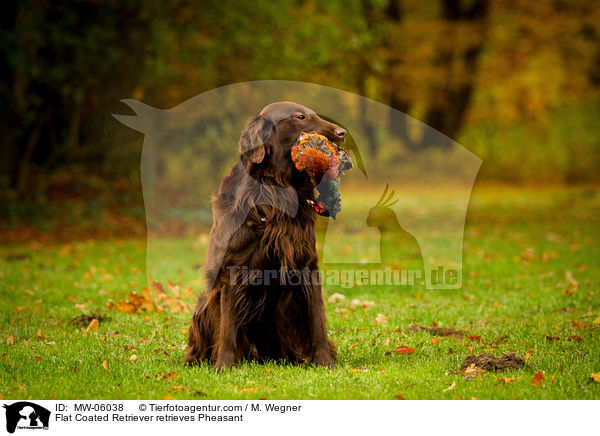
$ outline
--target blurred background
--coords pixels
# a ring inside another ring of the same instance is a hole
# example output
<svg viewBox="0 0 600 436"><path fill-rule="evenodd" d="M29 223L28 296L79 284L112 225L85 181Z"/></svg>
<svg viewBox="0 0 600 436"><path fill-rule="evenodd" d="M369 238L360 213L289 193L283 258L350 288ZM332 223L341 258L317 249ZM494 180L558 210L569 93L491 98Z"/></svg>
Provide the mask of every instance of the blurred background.
<svg viewBox="0 0 600 436"><path fill-rule="evenodd" d="M130 97L159 108L169 109L200 93L232 83L265 79L294 80L330 86L363 95L413 116L450 137L483 159L479 183L526 185L596 185L600 179L600 3L583 0L546 0L535 2L520 0L441 0L426 2L407 0L290 1L286 0L243 2L224 0L158 2L101 0L79 1L5 0L0 21L0 124L0 242L111 236L145 235L145 226L139 167L143 136L119 124L110 113L131 114L119 100ZM366 152L375 168L405 159L428 144L409 140L401 147L374 140Z"/></svg>

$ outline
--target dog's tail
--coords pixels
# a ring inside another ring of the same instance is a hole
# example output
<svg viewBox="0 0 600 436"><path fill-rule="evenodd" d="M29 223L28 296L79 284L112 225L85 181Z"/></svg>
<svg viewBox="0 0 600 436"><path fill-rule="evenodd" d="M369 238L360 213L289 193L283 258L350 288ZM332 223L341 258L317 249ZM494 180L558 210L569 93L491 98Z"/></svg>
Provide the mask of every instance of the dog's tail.
<svg viewBox="0 0 600 436"><path fill-rule="evenodd" d="M211 312L209 296L202 296L199 301L195 312L193 318L189 333L188 347L186 352L185 361L185 365L192 365L204 361L211 360L215 343L214 326L219 324L213 318L214 314Z"/></svg>

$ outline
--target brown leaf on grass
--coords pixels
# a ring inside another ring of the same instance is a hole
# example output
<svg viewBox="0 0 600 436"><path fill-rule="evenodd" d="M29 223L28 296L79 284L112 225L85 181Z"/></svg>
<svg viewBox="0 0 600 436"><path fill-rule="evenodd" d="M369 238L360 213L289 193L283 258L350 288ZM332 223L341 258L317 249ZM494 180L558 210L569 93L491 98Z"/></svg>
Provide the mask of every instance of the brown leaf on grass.
<svg viewBox="0 0 600 436"><path fill-rule="evenodd" d="M247 387L249 388L244 388L239 391L242 393L251 393L256 392L256 389L251 387Z"/></svg>
<svg viewBox="0 0 600 436"><path fill-rule="evenodd" d="M108 369L108 361L106 360L105 359L102 363L102 365L105 371L109 370Z"/></svg>
<svg viewBox="0 0 600 436"><path fill-rule="evenodd" d="M492 346L496 346L500 344L508 338L508 335L502 335L504 336L496 337L492 342Z"/></svg>
<svg viewBox="0 0 600 436"><path fill-rule="evenodd" d="M344 300L345 299L345 295L338 293L334 293L328 298L328 302L332 304L335 304Z"/></svg>
<svg viewBox="0 0 600 436"><path fill-rule="evenodd" d="M452 382L452 384L442 391L445 391L443 392L449 391L454 389L456 385L456 382Z"/></svg>
<svg viewBox="0 0 600 436"><path fill-rule="evenodd" d="M540 369L534 376L531 382L535 387L537 387L546 380L543 372Z"/></svg>
<svg viewBox="0 0 600 436"><path fill-rule="evenodd" d="M387 317L383 314L379 313L376 318L375 320L376 324L383 324L388 322Z"/></svg>
<svg viewBox="0 0 600 436"><path fill-rule="evenodd" d="M436 337L433 337L431 340L434 345L439 345L440 341L440 339Z"/></svg>
<svg viewBox="0 0 600 436"><path fill-rule="evenodd" d="M410 347L401 345L403 346L399 346L394 349L394 352L400 354L409 354L414 352L414 349Z"/></svg>
<svg viewBox="0 0 600 436"><path fill-rule="evenodd" d="M152 289L154 289L157 293L157 295L163 294L167 294L166 293L162 284L162 283L155 281L154 280L151 284Z"/></svg>
<svg viewBox="0 0 600 436"><path fill-rule="evenodd" d="M398 394L394 396L396 397L395 398L399 400L405 400L407 399L402 396L403 395Z"/></svg>
<svg viewBox="0 0 600 436"><path fill-rule="evenodd" d="M358 342L351 344L348 348L348 350L350 350L355 347L359 345L359 342Z"/></svg>
<svg viewBox="0 0 600 436"><path fill-rule="evenodd" d="M17 306L16 309L17 312L21 312L24 311L29 310L29 306Z"/></svg>
<svg viewBox="0 0 600 436"><path fill-rule="evenodd" d="M546 339L550 341L560 341L561 339L560 337L546 336L545 337Z"/></svg>
<svg viewBox="0 0 600 436"><path fill-rule="evenodd" d="M485 370L477 366L474 363L470 365L467 368L462 371L454 372L452 373L457 373L462 375L464 379L471 379L475 377L476 376L481 375L485 373Z"/></svg>
<svg viewBox="0 0 600 436"><path fill-rule="evenodd" d="M98 329L98 326L99 324L97 319L93 319L89 324L85 331L87 333L91 332L89 331L94 331Z"/></svg>
<svg viewBox="0 0 600 436"><path fill-rule="evenodd" d="M173 391L178 392L182 390L186 390L189 388L183 385L178 385L176 386L172 386L171 388Z"/></svg>
<svg viewBox="0 0 600 436"><path fill-rule="evenodd" d="M358 299L353 299L351 302L351 309L356 310L354 309L361 308L365 308L374 306L376 304L372 301L362 301Z"/></svg>
<svg viewBox="0 0 600 436"><path fill-rule="evenodd" d="M578 289L578 281L574 279L573 275L572 275L571 271L566 271L565 276L565 281L566 279L568 285L575 291Z"/></svg>
<svg viewBox="0 0 600 436"><path fill-rule="evenodd" d="M348 369L348 373L353 373L366 372L368 371L366 367L362 366L358 367L360 368L356 368Z"/></svg>
<svg viewBox="0 0 600 436"><path fill-rule="evenodd" d="M152 296L148 288L144 288L141 295L136 292L129 292L129 300L123 300L118 302L116 306L120 312L132 314L136 313L145 312L153 312L156 308L155 304L152 298Z"/></svg>
<svg viewBox="0 0 600 436"><path fill-rule="evenodd" d="M599 317L595 319L592 323L594 325L600 325L600 317Z"/></svg>
<svg viewBox="0 0 600 436"><path fill-rule="evenodd" d="M501 381L506 384L509 384L514 382L516 380L512 377L496 377L497 380Z"/></svg>
<svg viewBox="0 0 600 436"><path fill-rule="evenodd" d="M592 381L600 383L600 371L597 373L592 373L590 378Z"/></svg>
<svg viewBox="0 0 600 436"><path fill-rule="evenodd" d="M120 312L127 313L131 314L136 313L137 310L135 305L129 301L123 300L125 301L119 301L116 306L117 308Z"/></svg>
<svg viewBox="0 0 600 436"><path fill-rule="evenodd" d="M14 338L15 340L14 336L9 336L6 341L6 343L10 345L14 345Z"/></svg>
<svg viewBox="0 0 600 436"><path fill-rule="evenodd" d="M559 253L555 251L551 251L547 252L543 252L541 258L542 263L546 263L549 259L556 259L559 257Z"/></svg>
<svg viewBox="0 0 600 436"><path fill-rule="evenodd" d="M171 395L166 395L162 397L161 400L174 400L174 397L170 396Z"/></svg>
<svg viewBox="0 0 600 436"><path fill-rule="evenodd" d="M571 320L570 322L571 326L572 326L576 328L584 328L588 327L588 324L584 322L582 322L578 320Z"/></svg>
<svg viewBox="0 0 600 436"><path fill-rule="evenodd" d="M89 326L92 321L95 320L99 323L109 318L105 317L107 316L91 313L93 314L85 315L81 315L71 320L69 323L73 325L82 327L85 326Z"/></svg>
<svg viewBox="0 0 600 436"><path fill-rule="evenodd" d="M479 335L469 335L468 338L472 341L476 342L480 342L481 340L481 336Z"/></svg>
<svg viewBox="0 0 600 436"><path fill-rule="evenodd" d="M163 379L168 380L172 380L177 379L180 377L174 372L169 372L163 376Z"/></svg>

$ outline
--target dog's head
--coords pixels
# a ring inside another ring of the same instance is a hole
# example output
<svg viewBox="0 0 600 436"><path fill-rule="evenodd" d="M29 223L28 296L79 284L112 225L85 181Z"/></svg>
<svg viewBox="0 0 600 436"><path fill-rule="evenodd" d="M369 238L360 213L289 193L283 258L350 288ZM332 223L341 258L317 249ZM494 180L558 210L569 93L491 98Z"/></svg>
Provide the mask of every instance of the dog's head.
<svg viewBox="0 0 600 436"><path fill-rule="evenodd" d="M276 182L287 185L291 183L292 176L296 170L291 159L291 147L302 133L317 133L323 135L338 146L342 144L346 135L346 130L337 125L322 119L312 110L299 104L291 102L278 102L266 106L258 116L249 120L241 135L239 143L239 150L242 161L248 167L259 167L264 175L275 177Z"/></svg>

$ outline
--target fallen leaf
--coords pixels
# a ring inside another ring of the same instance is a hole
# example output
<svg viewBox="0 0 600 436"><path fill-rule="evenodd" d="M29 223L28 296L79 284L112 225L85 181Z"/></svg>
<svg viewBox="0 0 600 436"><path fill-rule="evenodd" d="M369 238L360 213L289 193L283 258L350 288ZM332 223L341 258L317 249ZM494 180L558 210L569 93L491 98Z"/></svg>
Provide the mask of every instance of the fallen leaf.
<svg viewBox="0 0 600 436"><path fill-rule="evenodd" d="M355 347L359 345L359 342L358 342L351 344L348 348L348 350L350 350Z"/></svg>
<svg viewBox="0 0 600 436"><path fill-rule="evenodd" d="M106 372L108 369L108 361L106 360L104 360L102 364L103 367Z"/></svg>
<svg viewBox="0 0 600 436"><path fill-rule="evenodd" d="M533 378L531 382L535 387L537 387L542 383L545 381L544 373L542 371L538 371Z"/></svg>
<svg viewBox="0 0 600 436"><path fill-rule="evenodd" d="M439 345L440 341L440 339L436 337L434 337L431 339L433 344L438 345Z"/></svg>
<svg viewBox="0 0 600 436"><path fill-rule="evenodd" d="M512 377L496 377L496 379L501 381L506 384L514 382L516 380Z"/></svg>
<svg viewBox="0 0 600 436"><path fill-rule="evenodd" d="M174 400L174 397L173 397L169 395L165 395L165 396L160 399L163 400Z"/></svg>
<svg viewBox="0 0 600 436"><path fill-rule="evenodd" d="M456 382L452 382L452 384L450 386L443 390L444 392L449 391L454 389L456 385Z"/></svg>
<svg viewBox="0 0 600 436"><path fill-rule="evenodd" d="M387 317L383 314L379 313L376 318L375 320L376 324L380 324L387 323Z"/></svg>
<svg viewBox="0 0 600 436"><path fill-rule="evenodd" d="M89 331L94 331L98 329L99 322L98 321L95 317L94 319L92 319L85 331L87 333L91 332Z"/></svg>
<svg viewBox="0 0 600 436"><path fill-rule="evenodd" d="M406 346L399 346L394 349L395 354L396 353L401 354L409 354L414 352L414 349L410 347Z"/></svg>
<svg viewBox="0 0 600 436"><path fill-rule="evenodd" d="M472 341L480 342L481 340L481 336L479 335L471 335L467 337Z"/></svg>
<svg viewBox="0 0 600 436"><path fill-rule="evenodd" d="M497 337L493 340L492 345L492 346L496 346L500 344L509 337L507 336L509 335L502 335L504 336Z"/></svg>
<svg viewBox="0 0 600 436"><path fill-rule="evenodd" d="M402 396L403 395L398 394L394 396L396 397L395 398L399 400L405 400L407 399Z"/></svg>
<svg viewBox="0 0 600 436"><path fill-rule="evenodd" d="M249 388L244 388L240 390L240 392L245 393L251 393L256 392L256 389L251 387L247 387Z"/></svg>
<svg viewBox="0 0 600 436"><path fill-rule="evenodd" d="M339 302L345 299L345 295L338 293L334 293L328 298L328 302L334 304Z"/></svg>
<svg viewBox="0 0 600 436"><path fill-rule="evenodd" d="M596 382L600 383L600 372L596 373L592 373L591 375L591 379Z"/></svg>
<svg viewBox="0 0 600 436"><path fill-rule="evenodd" d="M17 312L20 312L28 310L30 308L27 306L17 306L16 308Z"/></svg>
<svg viewBox="0 0 600 436"><path fill-rule="evenodd" d="M182 385L177 385L179 386L172 386L172 389L176 392L183 390L187 390L188 388L186 386Z"/></svg>
<svg viewBox="0 0 600 436"><path fill-rule="evenodd" d="M169 380L173 379L177 379L180 377L174 372L169 372L163 376L163 379Z"/></svg>
<svg viewBox="0 0 600 436"><path fill-rule="evenodd" d="M6 341L6 343L10 345L14 345L14 336L9 336Z"/></svg>
<svg viewBox="0 0 600 436"><path fill-rule="evenodd" d="M43 333L41 329L38 329L38 334L37 332L38 339L42 340L43 338Z"/></svg>
<svg viewBox="0 0 600 436"><path fill-rule="evenodd" d="M595 319L592 323L594 325L600 325L600 317L599 317Z"/></svg>
<svg viewBox="0 0 600 436"><path fill-rule="evenodd" d="M566 271L565 276L565 278L568 284L574 291L578 289L578 281L574 279L572 274L571 271Z"/></svg>

